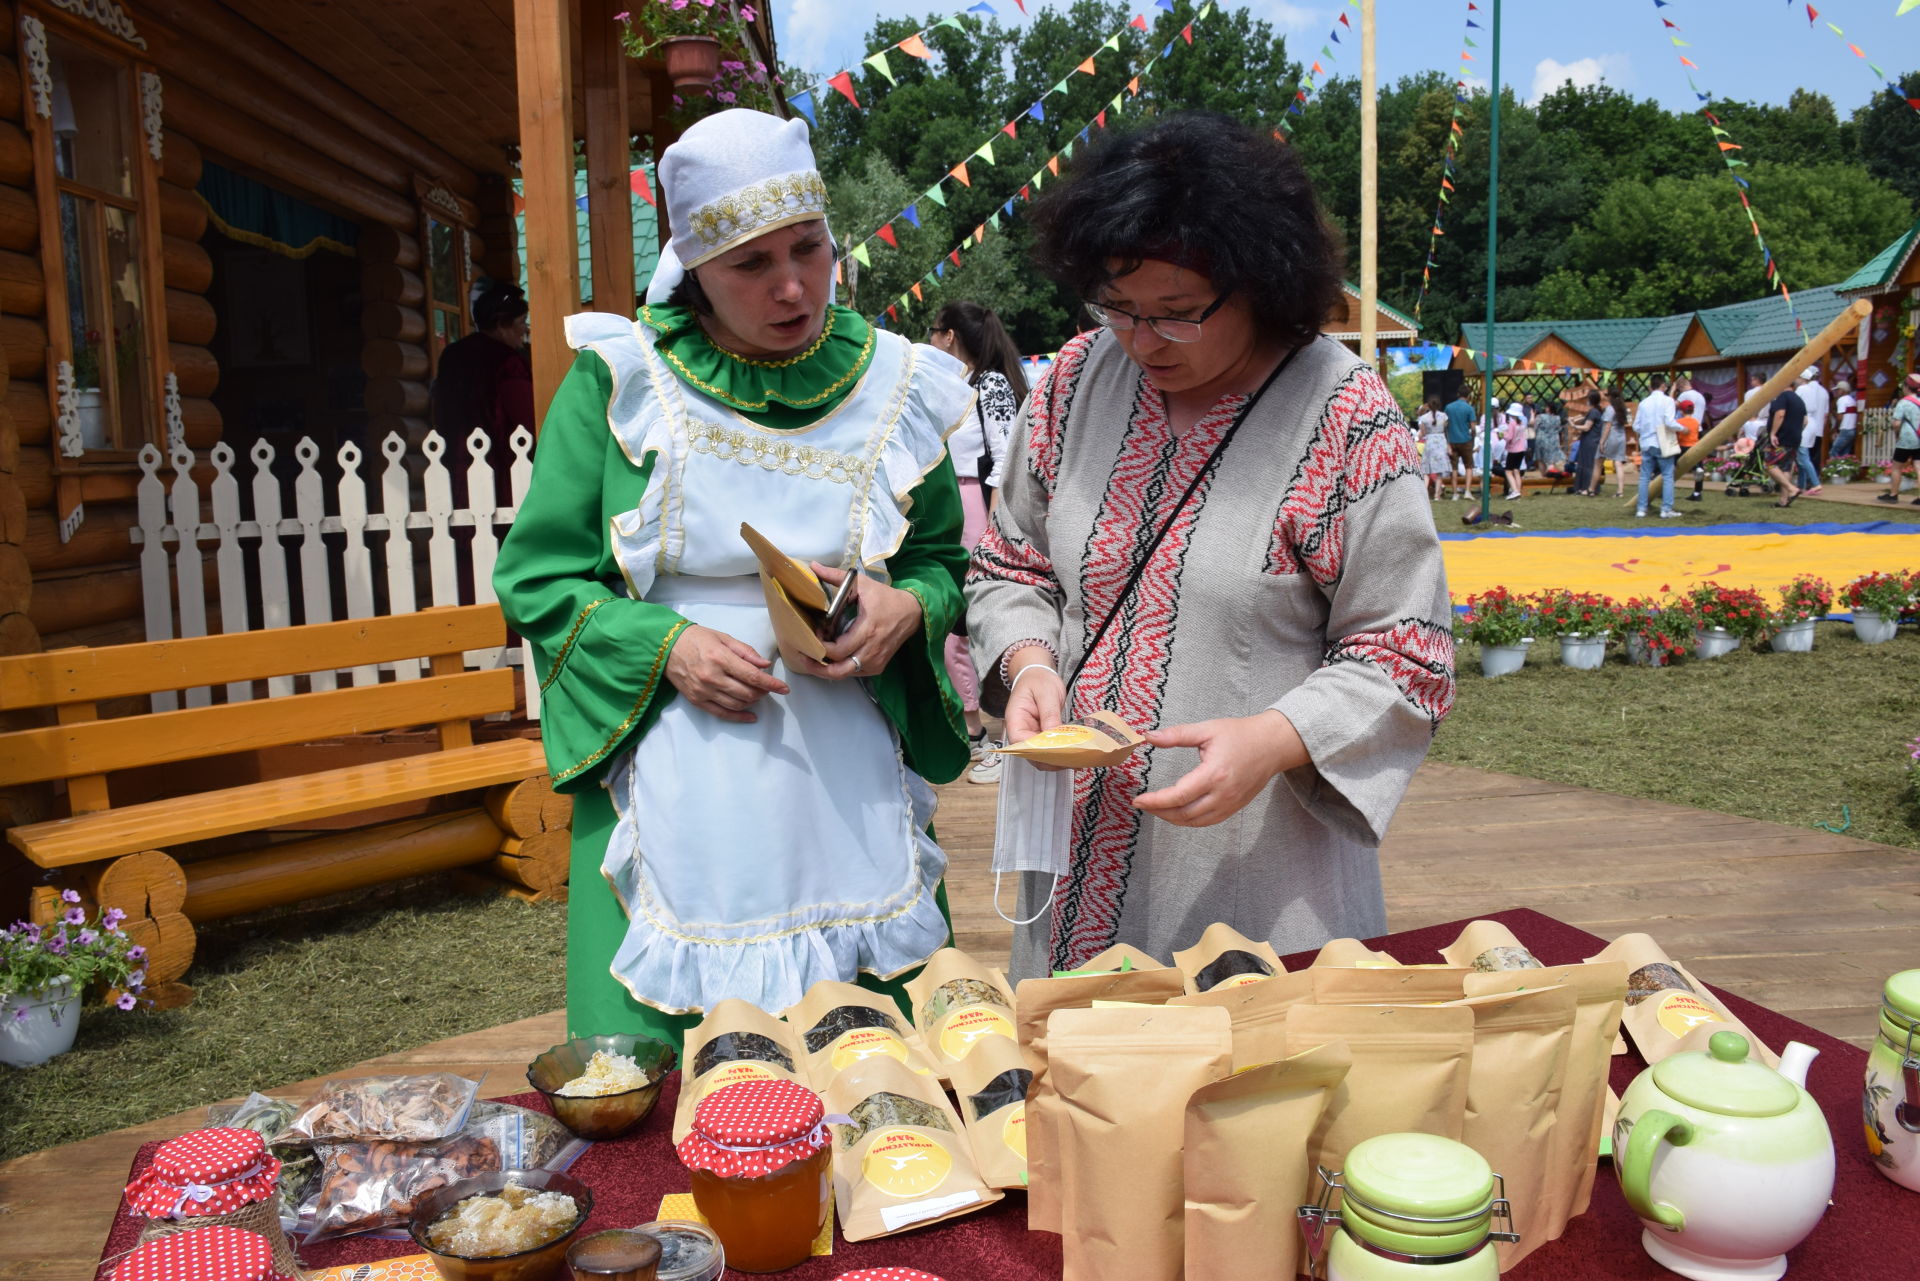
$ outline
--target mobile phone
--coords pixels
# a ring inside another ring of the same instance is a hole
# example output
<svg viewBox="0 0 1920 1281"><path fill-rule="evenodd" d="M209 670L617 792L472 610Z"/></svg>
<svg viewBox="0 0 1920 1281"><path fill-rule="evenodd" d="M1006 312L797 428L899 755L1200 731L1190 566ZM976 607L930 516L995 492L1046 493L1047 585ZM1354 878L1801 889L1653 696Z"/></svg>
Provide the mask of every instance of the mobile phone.
<svg viewBox="0 0 1920 1281"><path fill-rule="evenodd" d="M859 575L857 570L850 570L833 592L817 633L827 641L835 640L847 630L857 616L857 580Z"/></svg>

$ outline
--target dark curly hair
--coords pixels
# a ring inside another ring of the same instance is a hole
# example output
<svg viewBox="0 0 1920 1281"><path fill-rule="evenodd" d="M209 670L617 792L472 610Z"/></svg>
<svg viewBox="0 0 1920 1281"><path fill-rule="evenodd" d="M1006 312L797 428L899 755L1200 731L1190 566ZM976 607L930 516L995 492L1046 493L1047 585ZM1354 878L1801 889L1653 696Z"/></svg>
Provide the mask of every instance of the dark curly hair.
<svg viewBox="0 0 1920 1281"><path fill-rule="evenodd" d="M1311 340L1342 301L1344 252L1340 235L1324 215L1300 159L1290 146L1229 116L1206 112L1181 112L1103 142L1076 163L1067 181L1044 195L1032 214L1037 233L1035 260L1044 272L1083 299L1095 298L1104 286L1151 258L1174 261L1208 276L1217 289L1244 295L1260 331L1292 345Z"/></svg>

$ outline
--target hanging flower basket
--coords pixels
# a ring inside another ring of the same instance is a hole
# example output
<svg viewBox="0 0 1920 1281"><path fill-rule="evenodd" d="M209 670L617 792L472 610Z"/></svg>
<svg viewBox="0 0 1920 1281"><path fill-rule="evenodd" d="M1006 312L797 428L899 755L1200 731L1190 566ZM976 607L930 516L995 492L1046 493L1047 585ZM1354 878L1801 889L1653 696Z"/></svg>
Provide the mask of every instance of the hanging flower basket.
<svg viewBox="0 0 1920 1281"><path fill-rule="evenodd" d="M711 90L713 82L719 71L720 55L719 41L712 36L691 35L669 37L663 41L666 68L675 90L685 95L706 96Z"/></svg>

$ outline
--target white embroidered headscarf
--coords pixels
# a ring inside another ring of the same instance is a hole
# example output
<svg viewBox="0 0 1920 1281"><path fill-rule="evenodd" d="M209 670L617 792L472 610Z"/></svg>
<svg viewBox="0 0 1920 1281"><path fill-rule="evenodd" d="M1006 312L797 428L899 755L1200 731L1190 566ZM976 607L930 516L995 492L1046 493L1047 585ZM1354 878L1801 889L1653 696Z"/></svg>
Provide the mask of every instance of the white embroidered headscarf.
<svg viewBox="0 0 1920 1281"><path fill-rule="evenodd" d="M664 303L687 271L736 246L780 227L826 216L827 193L810 146L808 126L800 118L785 120L753 110L731 109L699 120L661 155L657 175L674 235L662 252L645 294L648 304Z"/></svg>

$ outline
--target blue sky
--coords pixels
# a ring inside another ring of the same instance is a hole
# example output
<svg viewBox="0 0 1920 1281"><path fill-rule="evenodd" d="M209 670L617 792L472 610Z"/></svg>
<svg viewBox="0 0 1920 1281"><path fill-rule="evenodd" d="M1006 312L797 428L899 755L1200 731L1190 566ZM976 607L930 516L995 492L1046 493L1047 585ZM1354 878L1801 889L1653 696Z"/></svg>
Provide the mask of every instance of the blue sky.
<svg viewBox="0 0 1920 1281"><path fill-rule="evenodd" d="M1896 19L1897 0L1815 0L1821 20L1810 27L1802 0L1672 0L1662 9L1651 0L1504 0L1502 11L1502 80L1529 101L1568 77L1580 84L1603 82L1637 97L1654 97L1673 110L1696 106L1677 56L1685 54L1701 67L1694 76L1702 89L1716 96L1784 104L1795 87L1827 93L1843 116L1883 89L1846 44L1854 43L1891 75L1920 68L1920 9ZM909 13L936 17L963 10L971 0L947 0L948 8L925 8L877 0L772 0L778 40L783 60L826 75L866 55L862 40L876 16ZM1463 25L1469 16L1486 26L1492 0L1477 0L1481 12L1468 14L1465 0L1378 0L1380 74L1384 83L1426 69L1457 71L1460 35L1472 34L1479 42L1473 66L1480 85L1486 83L1488 41ZM1336 1L1253 0L1245 6L1284 32L1295 55L1318 50L1343 5ZM1358 40L1339 51L1338 72L1358 75ZM990 0L1006 22L1022 22L1013 0ZM1660 18L1674 21L1689 48L1674 48ZM1151 0L1135 0L1137 7L1151 13ZM1845 31L1844 41L1828 28L1828 21ZM1030 11L1044 0L1027 0Z"/></svg>

